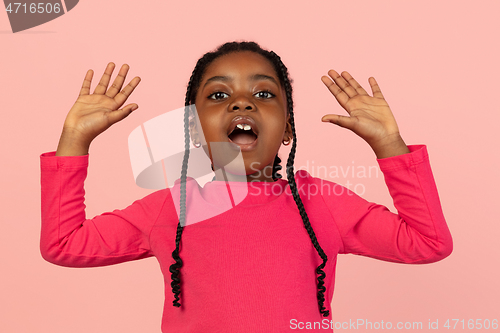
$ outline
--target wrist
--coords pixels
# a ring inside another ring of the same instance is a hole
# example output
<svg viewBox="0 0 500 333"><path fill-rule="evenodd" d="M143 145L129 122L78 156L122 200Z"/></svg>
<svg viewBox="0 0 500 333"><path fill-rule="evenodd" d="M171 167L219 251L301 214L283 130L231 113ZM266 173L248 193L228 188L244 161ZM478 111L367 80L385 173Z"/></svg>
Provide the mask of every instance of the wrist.
<svg viewBox="0 0 500 333"><path fill-rule="evenodd" d="M87 155L89 151L89 147L91 142L83 136L77 131L70 129L63 128L57 149L56 156L74 156Z"/></svg>
<svg viewBox="0 0 500 333"><path fill-rule="evenodd" d="M399 133L395 133L370 145L376 155L377 159L381 159L395 156L411 152L409 150Z"/></svg>

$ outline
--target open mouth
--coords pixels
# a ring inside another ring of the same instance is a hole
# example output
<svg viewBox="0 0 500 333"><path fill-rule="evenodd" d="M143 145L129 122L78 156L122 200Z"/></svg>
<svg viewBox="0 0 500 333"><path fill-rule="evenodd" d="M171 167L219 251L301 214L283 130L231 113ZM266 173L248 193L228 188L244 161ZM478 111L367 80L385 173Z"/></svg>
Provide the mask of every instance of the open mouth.
<svg viewBox="0 0 500 333"><path fill-rule="evenodd" d="M257 139L257 135L254 132L250 124L238 124L234 129L228 136L231 141L239 145L248 145L253 143Z"/></svg>

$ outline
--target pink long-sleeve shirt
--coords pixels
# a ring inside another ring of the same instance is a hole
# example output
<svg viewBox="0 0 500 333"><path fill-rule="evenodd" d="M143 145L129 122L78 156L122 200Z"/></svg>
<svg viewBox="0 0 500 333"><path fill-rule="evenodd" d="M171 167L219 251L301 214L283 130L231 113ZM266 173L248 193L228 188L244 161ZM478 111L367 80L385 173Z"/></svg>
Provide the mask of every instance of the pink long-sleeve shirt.
<svg viewBox="0 0 500 333"><path fill-rule="evenodd" d="M221 197L227 194L228 184L222 181L213 181L201 187L191 179L187 183L188 220L182 236L180 255L184 263L181 272L181 308L173 307L169 266L174 263L171 254L175 247L175 237L178 220L179 182L171 189L159 190L121 210L114 210L89 219L85 216L84 183L87 174L88 156L61 157L52 152L41 154L42 222L40 248L43 259L58 265L72 267L92 267L109 265L156 256L165 280L165 300L161 328L165 332L286 332L296 330L298 322L316 322L322 325L318 332L332 331L326 328L333 316L321 317L318 307L315 269L322 261L313 246L286 181L282 179L275 182L230 183L234 192L248 193L241 202L206 219L196 218L196 212L214 211L220 204ZM326 306L329 310L333 295L337 254L351 253L399 263L423 264L440 260L452 253L452 238L442 212L425 145L412 145L408 154L377 160L398 213L392 213L385 207L365 200L341 185L314 177L304 170L297 171L295 176L299 192L319 243L329 258L325 268Z"/></svg>

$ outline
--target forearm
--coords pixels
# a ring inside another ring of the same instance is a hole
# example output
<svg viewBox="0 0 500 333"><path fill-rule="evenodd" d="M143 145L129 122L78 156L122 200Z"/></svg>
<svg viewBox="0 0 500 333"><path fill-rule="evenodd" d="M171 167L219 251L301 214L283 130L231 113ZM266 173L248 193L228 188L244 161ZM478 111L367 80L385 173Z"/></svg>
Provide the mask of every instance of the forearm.
<svg viewBox="0 0 500 333"><path fill-rule="evenodd" d="M41 229L40 250L44 259L50 262L61 265L69 265L68 261L64 254L67 249L68 237L79 229L85 220L85 212L83 183L87 174L86 169L88 161L88 156L78 156L61 159L53 157L53 153L47 153L41 155L41 220L42 224Z"/></svg>
<svg viewBox="0 0 500 333"><path fill-rule="evenodd" d="M426 147L422 145L414 145L412 149L412 154L396 159L382 159L377 161L384 172L384 177L398 214L404 223L397 233L397 243L402 253L420 252L421 254L428 253L428 258L412 262L419 263L435 262L442 259L452 252L453 245L452 238L443 214L437 189L432 172L427 153Z"/></svg>
<svg viewBox="0 0 500 333"><path fill-rule="evenodd" d="M149 257L153 255L149 242L149 236L153 226L167 197L168 192L156 192L141 200L136 201L125 209L102 213L90 219L86 218L84 202L85 198L84 183L87 173L89 155L77 156L55 157L53 152L41 155L41 229L40 248L42 256L45 260L58 265L70 267L94 267L110 265Z"/></svg>
<svg viewBox="0 0 500 333"><path fill-rule="evenodd" d="M336 220L343 243L344 248L342 253L352 253L388 261L406 263L426 263L438 261L449 255L453 248L452 238L442 211L437 190L431 170L426 147L422 145L412 145L408 147L411 153L391 158L377 159L398 214L393 213L385 206L366 201L353 193L341 193L344 195L323 196Z"/></svg>

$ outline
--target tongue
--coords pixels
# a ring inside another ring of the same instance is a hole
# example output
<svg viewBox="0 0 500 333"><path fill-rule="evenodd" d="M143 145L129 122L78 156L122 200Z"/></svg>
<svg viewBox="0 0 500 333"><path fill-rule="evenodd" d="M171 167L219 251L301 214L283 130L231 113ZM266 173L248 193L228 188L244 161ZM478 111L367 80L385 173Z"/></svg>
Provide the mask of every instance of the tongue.
<svg viewBox="0 0 500 333"><path fill-rule="evenodd" d="M246 144L250 144L256 140L256 139L255 135L251 134L241 133L237 133L230 136L231 139L234 143L239 144L245 145Z"/></svg>

